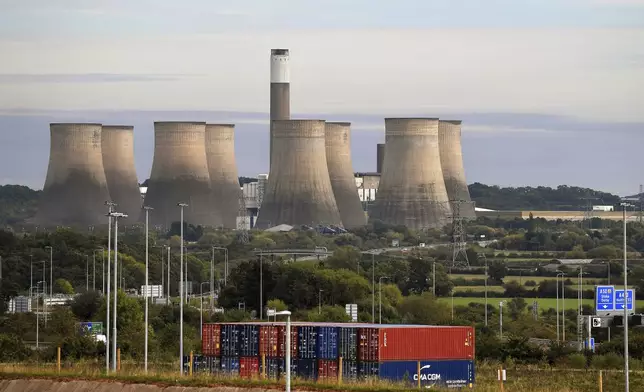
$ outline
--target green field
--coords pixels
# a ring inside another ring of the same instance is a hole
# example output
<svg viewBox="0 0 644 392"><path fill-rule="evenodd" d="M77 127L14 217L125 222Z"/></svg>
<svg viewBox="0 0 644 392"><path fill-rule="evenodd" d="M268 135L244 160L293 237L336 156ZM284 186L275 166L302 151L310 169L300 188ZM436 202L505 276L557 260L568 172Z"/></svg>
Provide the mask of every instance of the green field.
<svg viewBox="0 0 644 392"><path fill-rule="evenodd" d="M485 291L485 286L455 286L454 289L455 292L459 292L474 291L481 292ZM493 286L489 285L488 288L488 292L504 292L504 288L501 286Z"/></svg>
<svg viewBox="0 0 644 392"><path fill-rule="evenodd" d="M531 280L538 284L542 281L549 280L555 280L555 277L531 276L507 276L502 280L506 283L511 281L515 281L524 283ZM485 279L485 274L451 274L450 277L453 278L461 278L467 280L481 279L481 280ZM596 282L602 284L606 283L606 279L590 278L592 279L584 279L584 281L589 281ZM570 279L576 282L576 277Z"/></svg>
<svg viewBox="0 0 644 392"><path fill-rule="evenodd" d="M539 298L533 299L529 298L525 298L526 302L530 305L536 300L542 310L551 308L556 309L556 298ZM479 297L472 298L460 297L453 297L454 305L457 306L459 305L466 306L472 303L476 303L485 304L485 298ZM576 309L578 304L577 298L565 298L565 309ZM511 300L511 298L494 298L488 297L488 304L498 308L499 302ZM636 309L644 309L644 300L636 300ZM452 297L442 297L437 300L450 304L451 304ZM584 299L583 304L591 306L594 306L594 299ZM560 306L564 306L564 302L560 301Z"/></svg>

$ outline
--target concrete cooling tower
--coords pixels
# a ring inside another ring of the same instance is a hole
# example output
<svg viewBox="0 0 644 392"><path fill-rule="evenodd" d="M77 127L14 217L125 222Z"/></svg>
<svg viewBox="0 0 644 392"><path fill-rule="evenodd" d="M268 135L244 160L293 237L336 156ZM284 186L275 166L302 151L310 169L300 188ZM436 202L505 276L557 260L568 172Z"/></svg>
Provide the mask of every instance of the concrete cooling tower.
<svg viewBox="0 0 644 392"><path fill-rule="evenodd" d="M37 224L48 226L58 225L79 227L106 224L106 210L104 203L110 199L103 163L101 140L102 124L72 123L50 124L51 141L49 165L38 212L35 220Z"/></svg>
<svg viewBox="0 0 644 392"><path fill-rule="evenodd" d="M139 215L142 203L135 166L134 155L134 138L132 126L104 126L102 128L101 140L103 165L110 195L111 201L117 204L116 211L128 214L135 219Z"/></svg>
<svg viewBox="0 0 644 392"><path fill-rule="evenodd" d="M332 187L335 198L340 214L341 219L345 228L352 228L366 225L366 218L360 202L353 172L350 148L350 123L344 122L326 122L325 127L326 159Z"/></svg>
<svg viewBox="0 0 644 392"><path fill-rule="evenodd" d="M257 222L257 228L266 228L280 224L297 225L343 225L340 216L333 192L327 166L325 147L325 120L275 120L273 124L274 149L271 172L269 176Z"/></svg>
<svg viewBox="0 0 644 392"><path fill-rule="evenodd" d="M385 144L377 144L377 173L382 173L382 167L384 160L384 158Z"/></svg>
<svg viewBox="0 0 644 392"><path fill-rule="evenodd" d="M235 229L237 224L237 218L240 199L242 196L235 159L234 144L234 124L207 124L205 132L206 154L211 184L213 192L214 203L222 213L223 226L226 228Z"/></svg>
<svg viewBox="0 0 644 392"><path fill-rule="evenodd" d="M462 157L461 134L461 120L441 120L439 123L439 139L440 157L444 180L449 200L462 200L466 203L461 203L459 209L460 217L468 219L476 219L474 205L471 200L466 180Z"/></svg>
<svg viewBox="0 0 644 392"><path fill-rule="evenodd" d="M290 119L290 80L289 53L289 49L271 49L270 77L270 118L271 122L270 129L270 142L269 165L271 164L273 152L273 136L272 120L285 120Z"/></svg>
<svg viewBox="0 0 644 392"><path fill-rule="evenodd" d="M438 228L448 223L451 211L441 169L438 141L438 119L430 118L387 118L385 122L386 144L382 172L376 200L369 221L378 220L388 224L403 225L415 229Z"/></svg>
<svg viewBox="0 0 644 392"><path fill-rule="evenodd" d="M193 225L212 226L218 226L222 223L219 215L212 204L212 194L205 145L205 122L154 122L155 142L153 163L144 205L155 208L149 215L151 224L169 227L173 222L180 222L180 208L176 203L187 203L188 207L184 208L184 221Z"/></svg>

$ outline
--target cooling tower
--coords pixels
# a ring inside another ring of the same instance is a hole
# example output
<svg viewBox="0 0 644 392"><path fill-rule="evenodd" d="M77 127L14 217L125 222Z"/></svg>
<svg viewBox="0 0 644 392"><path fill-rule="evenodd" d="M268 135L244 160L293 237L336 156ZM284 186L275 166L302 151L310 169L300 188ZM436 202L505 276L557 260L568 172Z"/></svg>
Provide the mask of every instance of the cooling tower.
<svg viewBox="0 0 644 392"><path fill-rule="evenodd" d="M444 180L449 200L462 200L466 203L461 203L459 208L460 216L467 219L475 219L476 217L474 206L471 200L466 180L462 157L461 134L461 120L441 120L439 123L439 141L440 157Z"/></svg>
<svg viewBox="0 0 644 392"><path fill-rule="evenodd" d="M377 144L377 173L382 173L382 167L384 159L385 144Z"/></svg>
<svg viewBox="0 0 644 392"><path fill-rule="evenodd" d="M365 215L359 198L352 167L350 147L350 123L342 122L326 122L325 130L326 157L332 188L344 227L351 228L363 226L366 224Z"/></svg>
<svg viewBox="0 0 644 392"><path fill-rule="evenodd" d="M37 216L35 220L39 225L89 226L103 224L107 222L104 203L110 199L103 163L101 142L102 124L73 123L63 124L50 124L51 141L49 165Z"/></svg>
<svg viewBox="0 0 644 392"><path fill-rule="evenodd" d="M145 200L145 205L155 208L149 217L152 225L163 225L168 228L172 222L180 222L180 208L176 204L181 202L189 204L184 209L184 221L193 225L214 226L221 226L221 220L212 205L212 196L205 145L205 130L206 124L202 122L154 122L155 138L154 155L152 168Z"/></svg>
<svg viewBox="0 0 644 392"><path fill-rule="evenodd" d="M206 154L210 178L213 194L214 203L221 214L223 225L226 228L235 229L237 220L240 198L242 196L235 159L234 144L234 124L207 124L205 131Z"/></svg>
<svg viewBox="0 0 644 392"><path fill-rule="evenodd" d="M386 141L384 159L379 187L375 203L369 221L379 220L387 224L402 225L415 229L438 228L448 223L451 211L441 169L438 141L438 119L426 118L387 118L385 122Z"/></svg>
<svg viewBox="0 0 644 392"><path fill-rule="evenodd" d="M334 196L327 166L325 147L325 122L321 120L275 120L273 126L274 151L271 172L269 176L257 222L257 228L266 228L280 224L298 225L341 225L340 216Z"/></svg>
<svg viewBox="0 0 644 392"><path fill-rule="evenodd" d="M102 154L103 165L110 195L111 201L117 204L117 211L128 214L130 216L134 217L138 216L141 208L141 198L135 166L133 145L134 143L133 126L107 126L103 125L101 134Z"/></svg>
<svg viewBox="0 0 644 392"><path fill-rule="evenodd" d="M270 118L271 122L270 129L270 142L269 165L272 163L273 149L273 136L272 120L285 120L290 119L290 80L289 57L289 49L271 49L270 77Z"/></svg>

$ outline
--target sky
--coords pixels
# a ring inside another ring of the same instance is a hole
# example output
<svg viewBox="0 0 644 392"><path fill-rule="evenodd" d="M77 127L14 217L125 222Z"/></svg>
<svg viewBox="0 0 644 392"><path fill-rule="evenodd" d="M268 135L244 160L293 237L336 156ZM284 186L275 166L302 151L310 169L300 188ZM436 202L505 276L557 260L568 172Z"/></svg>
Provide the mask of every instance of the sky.
<svg viewBox="0 0 644 392"><path fill-rule="evenodd" d="M152 163L154 120L234 121L237 125L237 162L242 176L265 172L268 163L269 56L271 47L291 49L291 117L312 117L353 122L352 149L354 170L375 170L375 144L384 141L384 117L420 116L463 119L464 162L468 181L508 186L564 184L586 186L623 195L634 193L644 178L641 174L642 158L638 147L644 139L644 0L316 0L181 0L0 0L0 183L19 183L41 189L46 172L49 149L49 121L82 121L135 124L135 148L139 178L146 179Z"/></svg>

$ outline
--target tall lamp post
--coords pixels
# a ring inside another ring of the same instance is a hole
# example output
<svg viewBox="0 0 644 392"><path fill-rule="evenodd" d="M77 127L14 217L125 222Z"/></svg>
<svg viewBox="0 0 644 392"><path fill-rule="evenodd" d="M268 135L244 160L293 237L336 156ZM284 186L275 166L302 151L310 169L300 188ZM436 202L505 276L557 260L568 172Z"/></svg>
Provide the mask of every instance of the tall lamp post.
<svg viewBox="0 0 644 392"><path fill-rule="evenodd" d="M487 328L488 324L488 280L489 278L488 263L487 259L484 253L482 253L478 256L483 258L485 263L485 325Z"/></svg>
<svg viewBox="0 0 644 392"><path fill-rule="evenodd" d="M200 287L200 335L200 339L203 339L203 285L206 284L210 284L210 282L201 282Z"/></svg>
<svg viewBox="0 0 644 392"><path fill-rule="evenodd" d="M384 279L388 279L388 277L386 276L381 276L378 281L379 287L379 324L382 324L382 280Z"/></svg>
<svg viewBox="0 0 644 392"><path fill-rule="evenodd" d="M46 246L45 249L49 249L50 257L50 283L49 281L50 287L50 299L53 298L53 247L51 246Z"/></svg>
<svg viewBox="0 0 644 392"><path fill-rule="evenodd" d="M627 277L628 273L627 250L627 231L626 208L633 205L627 203L621 203L623 214L623 248L624 270L624 347L624 364L625 386L625 391L628 392L630 387L629 382L629 349L628 345L629 341L628 332L628 288Z"/></svg>
<svg viewBox="0 0 644 392"><path fill-rule="evenodd" d="M214 250L223 250L225 259L224 260L224 286L228 285L227 284L228 266L228 250L226 247L222 247L212 246L213 252L213 265L211 268L211 301L213 309L214 307Z"/></svg>
<svg viewBox="0 0 644 392"><path fill-rule="evenodd" d="M149 279L149 211L154 209L148 206L144 206L145 214L145 328L144 351L145 351L144 358L144 370L146 374L148 370L148 333L149 325L148 321L149 311L149 298L150 294Z"/></svg>
<svg viewBox="0 0 644 392"><path fill-rule="evenodd" d="M111 237L112 219L111 214L113 211L113 209L116 204L107 200L105 204L108 208L108 245L107 264L106 268L107 276L106 307L106 373L109 373L110 353L110 284L111 270L110 272L111 252Z"/></svg>
<svg viewBox="0 0 644 392"><path fill-rule="evenodd" d="M180 354L180 374L183 375L183 369L184 365L183 356L183 302L183 268L184 246L184 208L189 205L186 203L180 203L176 204L180 207L180 222L181 226L180 231L180 274L179 278L180 298L180 339L179 346Z"/></svg>
<svg viewBox="0 0 644 392"><path fill-rule="evenodd" d="M565 275L563 272L559 271L558 272L556 276L556 310L557 336L557 340L559 343L560 339L560 321L559 308L560 310L559 303L559 276L563 277ZM565 301L563 305L565 308Z"/></svg>
<svg viewBox="0 0 644 392"><path fill-rule="evenodd" d="M322 294L324 290L319 288L318 299L319 304L318 309L319 307L318 312L319 316L321 314L322 300Z"/></svg>
<svg viewBox="0 0 644 392"><path fill-rule="evenodd" d="M499 304L499 309L500 313L499 318L500 339L502 340L503 336L503 304L507 301L500 301Z"/></svg>
<svg viewBox="0 0 644 392"><path fill-rule="evenodd" d="M114 287L113 310L113 328L112 351L113 355L112 370L116 373L117 365L117 322L118 278L118 218L128 218L127 214L116 212L110 212L109 214L114 220Z"/></svg>
<svg viewBox="0 0 644 392"><path fill-rule="evenodd" d="M275 313L275 316L287 316L286 326L285 351L285 368L286 372L285 381L286 386L285 391L287 392L291 392L291 323L290 319L291 313L290 311L280 311Z"/></svg>
<svg viewBox="0 0 644 392"><path fill-rule="evenodd" d="M375 253L371 252L372 258L372 323L376 324L375 323Z"/></svg>

